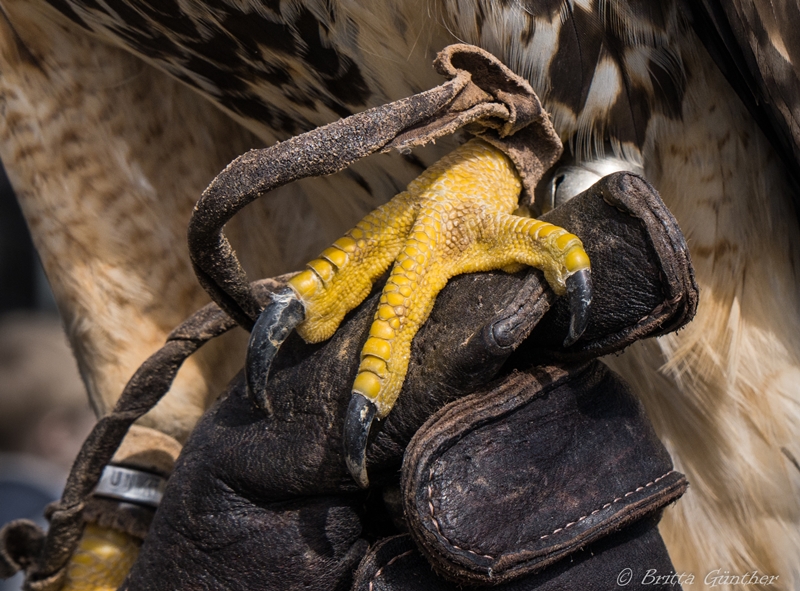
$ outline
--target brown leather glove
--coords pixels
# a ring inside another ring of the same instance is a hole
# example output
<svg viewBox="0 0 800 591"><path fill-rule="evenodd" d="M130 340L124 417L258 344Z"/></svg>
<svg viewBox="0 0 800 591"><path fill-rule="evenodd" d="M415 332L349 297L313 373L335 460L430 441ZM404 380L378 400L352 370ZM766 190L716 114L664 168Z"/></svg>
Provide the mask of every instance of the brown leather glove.
<svg viewBox="0 0 800 591"><path fill-rule="evenodd" d="M331 340L312 346L290 336L273 363L267 394L271 414L267 416L248 398L241 375L198 424L179 459L138 559L122 589L131 589L379 589L443 589L503 582L515 589L610 588L616 583L589 584L600 572L606 579L631 563L669 569L669 559L655 529L660 509L685 491L686 481L676 472L629 389L594 358L621 349L639 338L661 334L682 326L695 312L697 294L686 248L676 224L651 187L634 175L617 173L545 217L581 237L593 263L594 301L588 328L576 345L563 349L570 317L566 303L553 295L537 270L510 275L499 272L456 277L440 294L431 317L414 340L410 368L398 403L386 420L373 426L367 457L371 488L363 492L352 480L344 463L341 435L361 345L366 338L377 301L375 294L352 312Z"/></svg>
<svg viewBox="0 0 800 591"><path fill-rule="evenodd" d="M465 585L501 585L502 589L612 589L619 579L635 588L648 568L666 574L673 568L656 528L661 508L681 495L687 486L683 476L673 470L670 458L652 430L640 404L623 381L600 362L579 365L542 367L513 373L487 388L441 410L419 430L407 448L402 481L403 514L411 535L395 536L372 547L360 566L355 589L403 589L458 588ZM636 581L625 581L625 568L636 567ZM443 585L442 578L459 585Z"/></svg>

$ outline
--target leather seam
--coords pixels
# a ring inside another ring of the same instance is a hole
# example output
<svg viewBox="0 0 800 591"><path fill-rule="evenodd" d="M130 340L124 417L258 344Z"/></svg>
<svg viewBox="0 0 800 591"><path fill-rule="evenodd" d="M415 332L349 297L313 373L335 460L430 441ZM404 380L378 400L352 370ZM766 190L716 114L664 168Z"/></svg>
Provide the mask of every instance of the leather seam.
<svg viewBox="0 0 800 591"><path fill-rule="evenodd" d="M561 532L604 510L634 494L652 486L672 474L677 473L673 468L661 476L620 496L605 504L601 507L547 534L540 536L538 540L544 539ZM435 507L432 501L434 469L432 465L429 471L429 482L427 487L428 497L428 503L431 519L439 535L454 549L469 553L475 556L493 560L497 557L486 554L481 554L459 546L452 542L443 532L439 522L435 514Z"/></svg>
<svg viewBox="0 0 800 591"><path fill-rule="evenodd" d="M380 576L384 570L390 566L395 562L400 559L413 553L415 550L410 550L398 555L393 558L386 564L377 570L370 580L369 585L369 591L374 591L374 583Z"/></svg>

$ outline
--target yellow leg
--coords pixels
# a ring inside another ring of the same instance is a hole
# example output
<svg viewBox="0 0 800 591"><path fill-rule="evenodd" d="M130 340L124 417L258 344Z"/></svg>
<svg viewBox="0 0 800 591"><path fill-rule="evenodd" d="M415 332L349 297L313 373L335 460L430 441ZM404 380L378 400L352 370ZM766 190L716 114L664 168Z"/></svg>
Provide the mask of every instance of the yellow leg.
<svg viewBox="0 0 800 591"><path fill-rule="evenodd" d="M138 556L141 543L138 539L120 532L90 524L85 527L80 543L67 568L66 581L61 591L115 591L121 584Z"/></svg>
<svg viewBox="0 0 800 591"><path fill-rule="evenodd" d="M388 269L402 248L407 234L415 219L420 201L411 193L406 191L399 194L389 202L371 213L317 258L307 264L308 268L291 279L289 283L306 306L306 320L297 327L299 334L308 342L320 342L332 336L347 312L354 308L367 297L375 280Z"/></svg>

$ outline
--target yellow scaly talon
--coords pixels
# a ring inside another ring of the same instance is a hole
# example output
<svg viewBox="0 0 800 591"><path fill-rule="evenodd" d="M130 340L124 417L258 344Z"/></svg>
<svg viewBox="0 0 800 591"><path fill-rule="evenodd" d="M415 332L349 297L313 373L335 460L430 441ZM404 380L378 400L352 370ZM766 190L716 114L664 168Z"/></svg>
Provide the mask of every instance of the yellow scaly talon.
<svg viewBox="0 0 800 591"><path fill-rule="evenodd" d="M395 261L383 291L368 340L362 351L361 364L352 390L376 405L377 418L384 418L390 411L401 388L407 370L411 341L423 322L428 318L436 296L451 276L527 264L543 270L550 285L560 296L567 292L566 277L589 267L589 260L578 237L548 222L513 215L522 185L508 156L481 140L472 140L438 162L409 185L408 189L367 217L289 282L305 305L305 320L297 327L302 337L313 343L331 336L347 312L359 304L369 292L373 282Z"/></svg>
<svg viewBox="0 0 800 591"><path fill-rule="evenodd" d="M372 213L288 283L303 304L306 314L297 328L302 337L310 343L328 339L347 313L367 297L373 282L395 262L381 296L368 339L363 348L345 431L345 450L348 467L360 484L366 486L365 455L366 439L373 417L384 418L394 405L407 371L412 339L429 315L437 294L453 275L499 269L514 270L525 264L541 269L555 293L570 296L572 320L565 346L574 343L586 327L591 296L590 263L579 238L561 228L538 220L513 215L522 185L513 164L504 153L480 140L472 140L433 165L409 185L408 189Z"/></svg>

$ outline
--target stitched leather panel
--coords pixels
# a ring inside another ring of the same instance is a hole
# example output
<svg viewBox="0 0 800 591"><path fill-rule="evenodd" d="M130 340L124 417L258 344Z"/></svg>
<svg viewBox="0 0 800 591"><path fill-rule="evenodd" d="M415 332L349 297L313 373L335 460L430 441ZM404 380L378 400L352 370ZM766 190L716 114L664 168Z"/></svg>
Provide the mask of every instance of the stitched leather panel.
<svg viewBox="0 0 800 591"><path fill-rule="evenodd" d="M458 581L477 583L499 582L539 570L579 548L662 508L686 491L685 477L672 469L671 459L651 428L640 404L620 378L598 361L582 367L554 367L510 375L490 392L476 394L436 414L416 435L407 450L403 481L406 515L412 534L437 570Z"/></svg>

